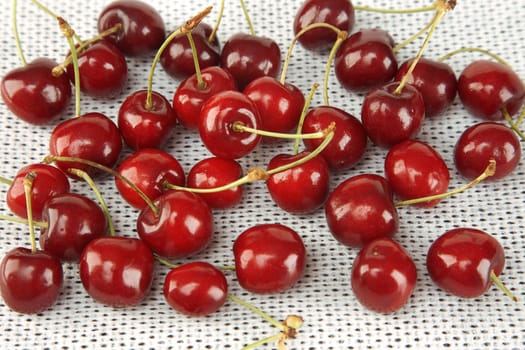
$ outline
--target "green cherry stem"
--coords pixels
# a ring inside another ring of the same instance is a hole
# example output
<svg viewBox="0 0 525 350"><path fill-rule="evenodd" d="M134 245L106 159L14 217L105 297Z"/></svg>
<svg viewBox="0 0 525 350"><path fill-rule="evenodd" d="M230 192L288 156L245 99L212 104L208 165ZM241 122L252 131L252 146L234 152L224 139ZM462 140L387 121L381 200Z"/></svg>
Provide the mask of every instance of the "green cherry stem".
<svg viewBox="0 0 525 350"><path fill-rule="evenodd" d="M247 308L264 319L277 328L282 331L284 330L284 325L280 322L276 320L258 308L253 305L242 300L230 294L228 294L228 298L234 302L242 306Z"/></svg>
<svg viewBox="0 0 525 350"><path fill-rule="evenodd" d="M0 220L5 221L22 224L29 226L29 220L23 218L12 216L0 214ZM46 228L48 227L48 224L44 222L38 221L33 221L33 224L35 227Z"/></svg>
<svg viewBox="0 0 525 350"><path fill-rule="evenodd" d="M339 31L337 34L337 38L329 54L326 64L325 72L324 77L323 91L324 101L325 106L329 106L328 85L332 63L339 48L343 42L348 36L348 32L344 31Z"/></svg>
<svg viewBox="0 0 525 350"><path fill-rule="evenodd" d="M60 16L55 13L47 7L43 5L43 4L36 0L31 0L33 3L34 4L47 14L52 17L58 20L59 20ZM72 35L75 39L76 41L80 43L82 41L73 31Z"/></svg>
<svg viewBox="0 0 525 350"><path fill-rule="evenodd" d="M468 52L476 52L481 53L490 57L494 59L501 64L505 66L510 67L510 65L500 56L488 50L482 48L474 47L462 47L464 48L457 49L450 52L444 55L437 59L438 62L443 62L448 59L456 55Z"/></svg>
<svg viewBox="0 0 525 350"><path fill-rule="evenodd" d="M23 66L27 65L27 61L23 52L22 48L18 29L17 18L17 0L13 0L12 3L12 26L13 34L15 39L15 43L19 57L21 61Z"/></svg>
<svg viewBox="0 0 525 350"><path fill-rule="evenodd" d="M203 80L199 62L197 49L192 35L191 30L187 32L186 31L186 35L191 48L193 60L194 62L195 71L195 75L197 79L197 88L201 90L205 89L207 86L206 82Z"/></svg>
<svg viewBox="0 0 525 350"><path fill-rule="evenodd" d="M497 276L493 270L491 270L490 273L490 277L493 283L504 292L504 294L514 301L514 302L518 302L519 300L510 290L508 287L507 288L498 276Z"/></svg>
<svg viewBox="0 0 525 350"><path fill-rule="evenodd" d="M0 176L0 183L2 183L10 186L11 184L12 186L13 181L2 176Z"/></svg>
<svg viewBox="0 0 525 350"><path fill-rule="evenodd" d="M208 38L208 42L211 43L215 40L217 31L220 26L221 21L222 19L225 6L225 0L221 0L220 3L218 16L215 24Z"/></svg>
<svg viewBox="0 0 525 350"><path fill-rule="evenodd" d="M433 5L422 7L417 8L399 9L393 9L377 8L366 6L364 6L354 5L354 9L359 11L374 12L382 13L387 14L404 14L424 12L435 10L435 5Z"/></svg>
<svg viewBox="0 0 525 350"><path fill-rule="evenodd" d="M505 107L504 109L503 107L502 112L505 119L509 124L511 128L515 131L522 140L525 141L525 134L520 130L519 125L521 122L523 118L523 112L520 116L518 120L518 123L515 123L512 118Z"/></svg>
<svg viewBox="0 0 525 350"><path fill-rule="evenodd" d="M32 201L31 195L32 191L33 183L37 175L33 172L29 172L25 177L23 181L27 211L27 217L29 228L30 237L31 245L31 249L34 254L37 250L36 243L36 239L34 227L35 227L33 218Z"/></svg>
<svg viewBox="0 0 525 350"><path fill-rule="evenodd" d="M78 53L72 38L74 34L74 32L70 25L61 17L57 17L60 29L62 33L67 39L69 46L73 63L74 73L75 100L75 115L80 118L81 108L81 104L80 77L80 73L78 61Z"/></svg>
<svg viewBox="0 0 525 350"><path fill-rule="evenodd" d="M518 118L515 124L516 124L517 127L521 127L520 126L524 120L525 118L525 108L523 108L523 109L518 117Z"/></svg>
<svg viewBox="0 0 525 350"><path fill-rule="evenodd" d="M255 36L256 34L253 24L251 20L246 6L244 0L240 0L240 4L250 31L251 35Z"/></svg>
<svg viewBox="0 0 525 350"><path fill-rule="evenodd" d="M302 129L307 112L313 98L313 96L319 85L318 83L314 83L311 88L303 106L303 107L298 124L296 133L299 135L302 133ZM298 154L300 140L301 139L297 138L294 143L293 152L294 155Z"/></svg>
<svg viewBox="0 0 525 350"><path fill-rule="evenodd" d="M392 48L393 52L396 53L407 46L418 38L422 35L431 27L432 23L432 21L430 21L427 25L417 32Z"/></svg>
<svg viewBox="0 0 525 350"><path fill-rule="evenodd" d="M233 123L232 127L233 131L238 132L247 132L263 136L270 137L286 139L315 139L325 137L328 131L324 130L319 132L303 134L299 134L283 133L261 130L249 127L238 121Z"/></svg>

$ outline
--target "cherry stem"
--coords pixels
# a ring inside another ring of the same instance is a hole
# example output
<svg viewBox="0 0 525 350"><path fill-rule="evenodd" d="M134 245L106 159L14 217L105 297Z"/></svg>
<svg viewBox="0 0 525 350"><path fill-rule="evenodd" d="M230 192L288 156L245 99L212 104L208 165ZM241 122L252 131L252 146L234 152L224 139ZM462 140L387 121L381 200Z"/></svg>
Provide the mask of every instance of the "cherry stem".
<svg viewBox="0 0 525 350"><path fill-rule="evenodd" d="M13 181L2 176L0 176L0 183L2 183L10 186L11 184L12 186Z"/></svg>
<svg viewBox="0 0 525 350"><path fill-rule="evenodd" d="M25 225L29 225L29 220L27 219L22 218L13 216L4 215L0 214L0 220L23 224ZM44 222L38 221L33 221L33 225L37 227L43 228L47 228L48 224Z"/></svg>
<svg viewBox="0 0 525 350"><path fill-rule="evenodd" d="M17 17L17 0L13 0L12 3L12 28L15 40L15 44L18 52L19 57L21 61L24 66L27 65L27 61L23 52L23 51L18 30Z"/></svg>
<svg viewBox="0 0 525 350"><path fill-rule="evenodd" d="M277 328L282 331L284 331L284 325L280 322L276 320L258 308L253 305L246 302L230 294L228 294L228 298L234 302L249 309L273 325Z"/></svg>
<svg viewBox="0 0 525 350"><path fill-rule="evenodd" d="M505 293L505 295L512 299L514 302L518 302L519 300L503 283L499 277L497 276L493 270L491 270L490 273L490 277L493 283Z"/></svg>
<svg viewBox="0 0 525 350"><path fill-rule="evenodd" d="M334 44L330 52L326 65L325 71L323 88L324 104L329 107L328 87L328 83L330 75L331 67L332 63L339 48L343 42L348 36L348 33L345 31L339 31L337 37L337 39Z"/></svg>
<svg viewBox="0 0 525 350"><path fill-rule="evenodd" d="M512 118L506 108L503 108L502 111L503 115L505 119L509 124L514 131L518 134L523 141L525 141L525 134L520 130L519 125L518 123L514 123L513 119ZM520 115L518 122L521 123L522 117L522 115Z"/></svg>
<svg viewBox="0 0 525 350"><path fill-rule="evenodd" d="M191 48L193 60L194 62L195 71L195 75L197 79L197 86L199 90L204 90L207 86L206 82L203 80L199 62L198 58L198 54L193 37L191 31L187 31L186 35Z"/></svg>
<svg viewBox="0 0 525 350"><path fill-rule="evenodd" d="M246 126L241 122L238 121L233 123L232 127L233 131L238 132L247 132L263 136L270 137L286 139L315 139L325 137L328 131L325 130L313 133L301 134L294 134L274 132L262 130L257 129Z"/></svg>
<svg viewBox="0 0 525 350"><path fill-rule="evenodd" d="M318 83L314 83L311 88L309 93L307 97L301 113L299 121L298 120L297 132L296 132L298 135L302 133L302 129L307 112L313 98L313 96L319 85ZM301 139L297 138L294 143L293 152L294 156L298 153L300 140Z"/></svg>
<svg viewBox="0 0 525 350"><path fill-rule="evenodd" d="M273 335L259 340L253 343L243 347L241 350L249 350L254 349L262 345L267 344L271 342L277 341L282 337L282 333L278 333L278 334Z"/></svg>
<svg viewBox="0 0 525 350"><path fill-rule="evenodd" d="M215 24L208 38L208 42L211 43L215 40L216 34L220 25L223 15L225 4L225 0L221 0L219 10L218 16Z"/></svg>
<svg viewBox="0 0 525 350"><path fill-rule="evenodd" d="M55 13L45 6L38 1L36 0L31 0L34 4L47 14L52 17L58 20L60 20L60 16ZM72 35L75 39L77 42L81 42L80 38L73 32Z"/></svg>
<svg viewBox="0 0 525 350"><path fill-rule="evenodd" d="M435 10L435 5L432 5L418 8L400 9L391 9L377 8L365 6L354 5L354 9L359 11L376 12L388 14L404 14L424 12Z"/></svg>
<svg viewBox="0 0 525 350"><path fill-rule="evenodd" d="M244 0L240 0L240 4L245 17L247 23L249 27L251 35L255 36L256 34L254 27L251 20L246 6Z"/></svg>
<svg viewBox="0 0 525 350"><path fill-rule="evenodd" d="M80 100L81 96L80 85L80 72L78 62L78 55L77 50L74 43L72 39L74 32L70 25L61 17L57 18L59 25L60 29L62 33L67 39L69 46L73 63L74 73L75 100L75 113L78 118L80 116L81 106Z"/></svg>
<svg viewBox="0 0 525 350"><path fill-rule="evenodd" d="M525 118L525 107L521 112L515 124L518 128L519 127Z"/></svg>
<svg viewBox="0 0 525 350"><path fill-rule="evenodd" d="M488 165L483 172L483 173L469 183L452 191L440 194L418 198L401 201L395 203L395 206L398 207L422 203L434 200L438 200L442 199L458 194L467 190L473 187L487 178L494 175L496 170L496 161L493 159L491 159Z"/></svg>
<svg viewBox="0 0 525 350"><path fill-rule="evenodd" d="M72 168L67 170L68 172L81 178L90 186L98 200L106 218L107 223L108 227L108 231L110 236L115 236L115 230L111 216L109 210L105 201L101 193L97 187L91 176L86 172L80 169L74 169Z"/></svg>
<svg viewBox="0 0 525 350"><path fill-rule="evenodd" d="M161 264L170 268L176 268L181 266L181 264L178 264L174 263L167 259L156 254L154 254L155 259L161 263ZM217 268L223 271L235 271L235 266L224 266L223 267L219 267Z"/></svg>
<svg viewBox="0 0 525 350"><path fill-rule="evenodd" d="M478 52L486 55L494 59L501 64L505 66L510 67L510 65L502 58L498 55L488 50L480 48L474 47L466 47L458 49L457 49L446 54L437 59L438 62L443 62L448 59L458 54L464 53L467 52Z"/></svg>
<svg viewBox="0 0 525 350"><path fill-rule="evenodd" d="M34 181L37 175L33 172L29 172L24 178L23 182L24 188L25 196L27 211L27 217L29 228L31 247L32 252L34 253L37 251L35 234L33 218L32 201L31 194Z"/></svg>
<svg viewBox="0 0 525 350"><path fill-rule="evenodd" d="M422 35L429 29L432 24L432 21L431 21L416 33L406 39L402 42L396 45L392 48L393 52L396 53L400 51L402 49L407 46L418 38Z"/></svg>

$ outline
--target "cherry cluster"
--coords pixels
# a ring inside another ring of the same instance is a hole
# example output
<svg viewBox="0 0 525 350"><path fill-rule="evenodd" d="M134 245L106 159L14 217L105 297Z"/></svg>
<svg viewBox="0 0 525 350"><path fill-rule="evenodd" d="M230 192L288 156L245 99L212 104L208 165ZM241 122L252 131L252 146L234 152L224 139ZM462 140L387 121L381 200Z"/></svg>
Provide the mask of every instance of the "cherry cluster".
<svg viewBox="0 0 525 350"><path fill-rule="evenodd" d="M472 61L458 76L445 62L449 55L433 61L422 54L439 20L455 7L455 1L438 0L427 9L435 13L433 20L418 34L429 33L417 56L399 64L395 55L406 43L397 44L385 29L363 29L352 33L358 10L374 10L355 6L348 0L305 0L298 9L293 26L295 36L283 66L281 48L270 38L256 35L247 15L251 32L234 34L221 46L215 28L203 21L210 11L209 7L169 34L156 8L138 0L115 0L100 12L97 25L99 36L82 41L65 20L53 13L70 47L61 64L42 57L27 63L21 53L23 65L5 74L0 85L3 101L15 116L33 125L55 124L49 139L49 155L42 163L26 165L12 180L2 179L9 187L5 204L17 218L3 217L29 224L33 248L16 248L7 253L0 264L0 291L5 304L19 313L37 313L49 309L57 300L63 284L62 262L79 263L79 275L86 292L97 302L118 307L137 305L149 294L157 261L172 268L165 278L163 293L168 304L185 315L200 316L216 312L230 297L224 271L234 270L240 287L257 294L278 293L293 287L305 272L307 250L299 233L280 223L254 225L240 234L233 243L234 267L217 267L201 260L178 265L170 261L189 258L205 249L214 236L213 210L225 210L240 203L245 183L262 180L278 208L292 214L307 214L324 209L328 229L339 243L359 250L351 269L351 288L361 304L380 313L391 313L401 308L413 293L418 273L410 254L393 238L399 228L398 208L407 204L427 208L484 180L498 180L510 174L520 162L525 84L501 58ZM468 298L482 295L494 282L511 295L498 279L505 262L503 247L492 235L472 227L453 228L436 239L427 252L427 273L437 285L452 294ZM286 82L286 70L295 41L322 57L329 49L326 76L333 61L336 79L346 90L365 94L359 118L329 103L326 81L324 106L308 107L316 85L307 98L296 85ZM416 139L425 119L443 115L458 96L466 111L481 120L463 132L454 149L455 168L470 184L448 193L450 178L448 166L432 145ZM81 113L81 95L110 99L124 92L129 72L126 57L154 55L147 86L127 96L119 107L116 122L101 112ZM139 211L136 223L137 237L117 236L96 181L105 181L109 173L123 201ZM203 145L213 156L196 162L186 175L179 161L163 149L177 124L197 132ZM387 150L383 175L369 173L351 176L330 190L330 174L352 169L362 160L370 144ZM283 139L296 140L293 154L277 153L264 168L252 168L244 174L239 161L263 143L269 146ZM180 81L171 99L152 89L157 62L176 81ZM99 203L71 191L70 180L86 180L97 194ZM296 321L281 326L280 341L295 334ZM69 106L75 96L76 116L57 123ZM41 229L37 240L34 236L34 227ZM133 152L122 158L125 147ZM305 150L298 152L301 139Z"/></svg>

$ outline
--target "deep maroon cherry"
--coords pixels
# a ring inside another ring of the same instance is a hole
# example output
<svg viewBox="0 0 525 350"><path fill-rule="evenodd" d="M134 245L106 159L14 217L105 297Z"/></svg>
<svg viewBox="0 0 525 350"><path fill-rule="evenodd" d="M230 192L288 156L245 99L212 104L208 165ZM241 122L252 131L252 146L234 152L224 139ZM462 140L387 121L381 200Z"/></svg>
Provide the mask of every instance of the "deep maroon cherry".
<svg viewBox="0 0 525 350"><path fill-rule="evenodd" d="M163 291L166 300L171 307L184 314L190 316L205 316L217 311L225 302L227 298L228 286L227 281L223 273L212 265L205 262L191 262L172 269L165 278Z"/></svg>
<svg viewBox="0 0 525 350"><path fill-rule="evenodd" d="M243 231L236 239L233 246L235 261L235 270L239 285L250 292L264 294L281 292L290 288L297 283L304 273L306 265L306 249L300 235L294 230L281 224L260 224Z"/></svg>
<svg viewBox="0 0 525 350"><path fill-rule="evenodd" d="M446 193L450 182L450 176L448 168L445 162L441 156L435 149L425 142L413 140L407 140L395 145L389 150L384 163L385 175L395 193L403 200L419 198ZM416 204L416 206L425 207L431 207L437 205L440 200L433 200L422 203Z"/></svg>
<svg viewBox="0 0 525 350"><path fill-rule="evenodd" d="M42 312L48 309L56 303L62 289L63 283L63 270L60 260L46 252L40 251L33 252L29 249L20 247L11 250L5 255L0 264L0 293L6 305L14 311L25 314L33 314Z"/></svg>
<svg viewBox="0 0 525 350"><path fill-rule="evenodd" d="M122 25L122 29L106 38L118 47L126 56L137 56L147 54L154 52L161 46L165 39L165 26L162 18L155 8L144 2L136 0L117 0L110 3L103 10L99 15L97 24L99 33L111 28L118 24Z"/></svg>
<svg viewBox="0 0 525 350"><path fill-rule="evenodd" d="M397 242L390 238L385 237L374 240L365 245L360 251L353 262L351 273L351 283L352 289L358 301L367 308L374 311L382 313L391 313L397 311L405 305L412 294L417 280L417 272L416 267L412 259L406 250Z"/></svg>
<svg viewBox="0 0 525 350"><path fill-rule="evenodd" d="M500 179L510 174L519 164L521 157L521 146L515 132L506 126L496 122L483 122L471 126L462 133L455 146L454 153L455 166L461 175L468 179L474 179L484 172L491 159L496 160L496 170L493 176L487 178L488 181Z"/></svg>
<svg viewBox="0 0 525 350"><path fill-rule="evenodd" d="M87 293L96 301L109 306L118 307L134 306L143 301L150 291L153 279L154 267L154 256L143 241L137 238L121 237L103 237L91 241L83 251L79 264L80 279Z"/></svg>
<svg viewBox="0 0 525 350"><path fill-rule="evenodd" d="M519 111L525 99L525 85L516 73L510 68L500 63L484 60L476 60L469 64L461 73L458 79L458 93L462 103L469 113L477 117L490 120L500 120L504 118L502 111L504 109L512 116Z"/></svg>
<svg viewBox="0 0 525 350"><path fill-rule="evenodd" d="M131 148L135 150L143 148L161 148L172 134L177 122L177 117L169 101L162 95L156 92L152 92L151 99L151 105L148 109L147 102L147 90L138 90L126 98L119 109L117 125L126 144Z"/></svg>
<svg viewBox="0 0 525 350"><path fill-rule="evenodd" d="M333 236L344 245L351 247L359 247L377 238L393 236L397 231L399 224L398 213L393 201L393 192L387 180L379 175L370 174L352 176L337 186L328 197L325 206L325 214L328 226Z"/></svg>
<svg viewBox="0 0 525 350"><path fill-rule="evenodd" d="M293 28L295 36L303 29L314 23L327 23L347 32L351 32L355 22L355 10L350 0L333 0L329 1L319 0L305 0L297 12L294 19ZM316 28L307 31L297 39L306 49L313 50L322 50L329 49L333 45L337 38L336 33L332 30L325 28Z"/></svg>
<svg viewBox="0 0 525 350"><path fill-rule="evenodd" d="M59 64L49 58L38 58L26 65L12 70L3 76L0 85L0 89L1 95L6 105L12 113L26 122L37 125L46 124L56 119L63 114L69 104L71 97L71 85L67 75L63 74L56 75L52 73L53 68Z"/></svg>

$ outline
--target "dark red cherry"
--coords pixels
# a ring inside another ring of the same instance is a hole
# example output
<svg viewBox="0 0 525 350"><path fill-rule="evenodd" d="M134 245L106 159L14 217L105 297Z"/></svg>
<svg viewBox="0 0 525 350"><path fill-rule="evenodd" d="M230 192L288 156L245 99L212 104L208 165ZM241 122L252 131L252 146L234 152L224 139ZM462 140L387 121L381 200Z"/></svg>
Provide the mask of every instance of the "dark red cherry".
<svg viewBox="0 0 525 350"><path fill-rule="evenodd" d="M259 224L244 231L236 238L233 247L235 262L235 270L238 281L242 288L254 293L266 294L271 293L277 293L287 290L296 284L303 275L306 265L306 249L300 235L294 230L281 224Z"/></svg>
<svg viewBox="0 0 525 350"><path fill-rule="evenodd" d="M428 273L435 284L444 290L454 295L466 298L478 297L486 292L492 284L491 271L497 276L503 271L505 260L503 248L494 237L483 231L473 228L457 228L446 232L436 239L429 248L426 261Z"/></svg>
<svg viewBox="0 0 525 350"><path fill-rule="evenodd" d="M204 103L212 96L220 92L232 90L237 90L236 82L231 74L222 68L213 66L206 68L201 71L202 79L205 83L205 86L199 86L198 80L195 74L189 77L179 84L173 98L173 107L178 119L182 125L189 129L199 129L199 122L200 112Z"/></svg>
<svg viewBox="0 0 525 350"><path fill-rule="evenodd" d="M46 202L51 198L57 195L69 192L70 186L67 176L59 169L51 165L35 163L25 166L18 171L7 191L6 200L6 204L13 213L18 216L27 219L27 204L25 195L24 180L30 172L36 175L32 183L31 196L31 204L34 220L41 221L43 217L43 210Z"/></svg>
<svg viewBox="0 0 525 350"><path fill-rule="evenodd" d="M312 24L321 22L330 24L344 31L351 32L355 22L355 10L350 0L333 0L329 1L319 0L305 0L295 15L293 26L295 36L303 29ZM301 35L298 40L306 49L313 50L323 50L331 48L337 39L337 34L332 30L324 28L316 28L308 31Z"/></svg>
<svg viewBox="0 0 525 350"><path fill-rule="evenodd" d="M399 82L393 82L372 90L366 95L362 105L361 116L361 120L368 136L373 143L381 147L388 148L402 141L413 138L420 132L425 115L425 107L423 97L416 88L408 84L404 86L401 92L397 93L396 90L399 86Z"/></svg>
<svg viewBox="0 0 525 350"><path fill-rule="evenodd" d="M170 154L162 150L144 148L134 152L125 158L120 164L117 169L118 173L135 185L145 194L148 199L154 200L164 193L164 184L167 183L180 186L184 186L185 182L185 176L184 171L179 161ZM135 208L142 209L146 206L146 203L138 193L121 178L115 176L115 182L117 189L126 202Z"/></svg>
<svg viewBox="0 0 525 350"><path fill-rule="evenodd" d="M42 312L48 309L56 303L62 289L63 283L63 271L61 263L57 258L46 252L40 251L33 252L29 249L20 247L11 250L5 255L0 264L0 293L6 305L15 312L26 314L34 314Z"/></svg>
<svg viewBox="0 0 525 350"><path fill-rule="evenodd" d="M195 194L185 191L170 190L158 197L153 203L159 210L158 214L154 213L151 207L146 207L141 211L137 220L137 231L139 236L154 253L169 259L184 258L195 254L203 250L212 239L214 227L212 212L205 202Z"/></svg>
<svg viewBox="0 0 525 350"><path fill-rule="evenodd" d="M2 79L0 85L0 91L4 102L11 112L24 121L36 125L47 124L61 116L68 106L71 98L71 84L66 74L54 75L52 72L53 68L59 64L49 58L38 58L26 65L12 70L5 74Z"/></svg>
<svg viewBox="0 0 525 350"><path fill-rule="evenodd" d="M454 153L454 160L456 168L461 175L468 179L474 179L483 173L492 158L496 161L496 169L495 174L486 180L495 180L500 179L510 174L519 164L521 157L521 149L520 142L514 131L504 125L494 122L483 122L471 126L462 133L455 146Z"/></svg>
<svg viewBox="0 0 525 350"><path fill-rule="evenodd" d="M255 129L260 129L261 121L259 113L254 103L245 95L240 92L234 91L225 91L214 95L205 102L201 110L199 125L199 131L201 139L207 149L214 155L221 158L230 159L235 159L240 158L251 152L260 142L261 136L256 134L242 131L238 131L234 129L234 123L240 123L247 127Z"/></svg>
<svg viewBox="0 0 525 350"><path fill-rule="evenodd" d="M164 296L169 305L179 312L189 316L205 316L215 312L224 304L227 298L228 288L227 280L222 272L209 263L203 262L191 262L172 269L167 275L164 282Z"/></svg>
<svg viewBox="0 0 525 350"><path fill-rule="evenodd" d="M214 157L209 157L198 162L189 170L187 178L187 186L191 188L205 189L206 188L215 188L229 184L241 178L243 174L242 166L236 161L232 159L225 159ZM211 209L223 209L233 207L241 201L243 193L243 186L237 186L230 189L212 193L197 193L208 205Z"/></svg>
<svg viewBox="0 0 525 350"><path fill-rule="evenodd" d="M143 301L150 291L153 279L154 267L154 256L143 241L137 238L119 237L103 237L91 241L83 251L79 264L80 279L87 293L96 301L112 307L124 307L137 305Z"/></svg>
<svg viewBox="0 0 525 350"><path fill-rule="evenodd" d="M85 246L92 240L103 236L107 233L108 225L106 217L103 211L98 204L86 196L74 193L64 193L50 198L46 203L43 213L43 220L48 226L41 229L39 239L40 247L45 251L64 261L78 262Z"/></svg>
<svg viewBox="0 0 525 350"><path fill-rule="evenodd" d="M335 126L334 136L331 141L321 153L322 157L326 160L330 168L338 170L350 169L361 160L366 150L367 142L367 136L361 123L357 118L343 110L336 107L326 106L322 106L311 109L306 115L302 129L302 132L307 133L318 132L327 129L332 122ZM306 149L312 151L318 147L322 143L323 139L303 139Z"/></svg>
<svg viewBox="0 0 525 350"><path fill-rule="evenodd" d="M525 99L525 85L516 73L510 68L500 63L484 60L476 60L469 64L461 73L458 79L458 93L462 103L469 113L477 117L490 120L502 120L504 116L501 110L505 109L511 116L518 113Z"/></svg>
<svg viewBox="0 0 525 350"><path fill-rule="evenodd" d="M374 240L365 245L360 251L353 262L351 273L351 284L354 294L359 302L368 309L381 313L391 313L396 311L403 307L408 301L414 290L417 278L417 273L416 266L406 250L397 242L390 238L385 237Z"/></svg>
<svg viewBox="0 0 525 350"><path fill-rule="evenodd" d="M452 68L445 63L436 61L422 57L418 62L413 71L408 78L407 83L417 88L423 98L425 105L425 115L429 117L441 114L444 111L453 103L457 93L457 78ZM395 81L401 81L406 74L414 59L412 58L403 63L399 68L395 77Z"/></svg>
<svg viewBox="0 0 525 350"><path fill-rule="evenodd" d="M118 114L118 127L126 144L131 148L135 150L143 148L161 148L172 134L177 122L177 117L169 101L162 95L156 92L152 92L151 99L151 105L148 109L147 102L147 90L140 90L133 93L125 99L120 108Z"/></svg>
<svg viewBox="0 0 525 350"><path fill-rule="evenodd" d="M413 140L407 140L393 146L389 151L384 162L385 175L395 193L403 200L419 198L446 193L450 182L450 175L447 165L441 156L435 149L425 142ZM437 205L440 200L434 200L416 204L416 206L428 208Z"/></svg>
<svg viewBox="0 0 525 350"><path fill-rule="evenodd" d="M99 33L111 28L118 24L122 26L121 30L107 37L107 39L114 44L127 56L137 56L151 53L156 51L161 46L165 39L165 27L164 22L157 10L147 3L136 0L116 0L108 4L99 15L97 24Z"/></svg>
<svg viewBox="0 0 525 350"><path fill-rule="evenodd" d="M379 175L370 174L352 176L337 186L328 197L325 206L325 215L329 229L334 237L343 244L350 247L359 247L375 239L393 236L397 231L399 224L398 213L393 201L393 192L387 180Z"/></svg>
<svg viewBox="0 0 525 350"><path fill-rule="evenodd" d="M350 90L367 90L385 84L393 79L397 71L398 66L395 54L393 51L394 41L388 32L380 29L363 29L345 39L336 54L334 62L334 68L336 77L343 87Z"/></svg>
<svg viewBox="0 0 525 350"><path fill-rule="evenodd" d="M240 90L243 90L252 81L263 76L268 76L275 77L279 71L281 64L281 52L279 47L275 41L269 38L243 33L237 33L230 37L225 44L221 52L221 66L229 71L235 79Z"/></svg>

